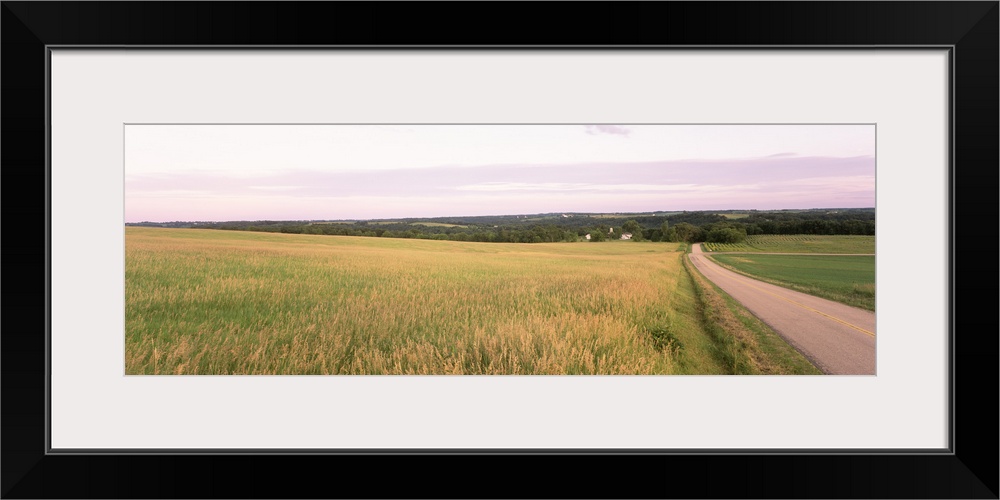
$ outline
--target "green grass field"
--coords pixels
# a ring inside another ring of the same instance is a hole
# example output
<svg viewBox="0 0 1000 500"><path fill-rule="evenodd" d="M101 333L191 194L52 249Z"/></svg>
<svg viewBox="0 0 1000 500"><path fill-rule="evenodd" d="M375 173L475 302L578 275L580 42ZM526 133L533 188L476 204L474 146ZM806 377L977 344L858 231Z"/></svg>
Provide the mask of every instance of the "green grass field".
<svg viewBox="0 0 1000 500"><path fill-rule="evenodd" d="M862 235L754 235L748 236L746 242L735 244L705 243L701 246L708 252L749 252L772 253L825 253L848 254L875 254L875 237Z"/></svg>
<svg viewBox="0 0 1000 500"><path fill-rule="evenodd" d="M749 254L715 254L710 258L731 269L776 284L850 305L875 311L875 256L816 256Z"/></svg>
<svg viewBox="0 0 1000 500"><path fill-rule="evenodd" d="M126 279L125 368L127 374L721 374L734 372L730 344L705 327L702 302L694 281L682 265L679 245L656 243L600 245L582 243L508 244L130 227L126 229ZM736 354L764 359L764 364L751 373L803 373L803 365L786 361L798 354L785 344L781 357L742 348Z"/></svg>

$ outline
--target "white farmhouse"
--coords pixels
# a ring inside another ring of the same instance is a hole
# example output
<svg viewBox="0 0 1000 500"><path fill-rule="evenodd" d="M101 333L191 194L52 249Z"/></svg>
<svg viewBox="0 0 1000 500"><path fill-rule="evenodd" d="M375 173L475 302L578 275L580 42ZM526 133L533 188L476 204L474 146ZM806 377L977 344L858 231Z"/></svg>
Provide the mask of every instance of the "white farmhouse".
<svg viewBox="0 0 1000 500"><path fill-rule="evenodd" d="M589 233L584 236L584 237L586 240L590 240L591 239L591 235Z"/></svg>
<svg viewBox="0 0 1000 500"><path fill-rule="evenodd" d="M630 240L632 237L632 233L623 233L620 239L623 240Z"/></svg>

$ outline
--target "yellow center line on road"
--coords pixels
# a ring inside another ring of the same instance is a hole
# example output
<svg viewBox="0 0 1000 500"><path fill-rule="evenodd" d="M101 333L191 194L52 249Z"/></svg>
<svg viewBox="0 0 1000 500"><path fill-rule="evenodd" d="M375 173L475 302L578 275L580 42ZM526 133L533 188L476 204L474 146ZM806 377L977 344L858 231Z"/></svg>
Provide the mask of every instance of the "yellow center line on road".
<svg viewBox="0 0 1000 500"><path fill-rule="evenodd" d="M823 312L808 306L770 291L757 287L746 282L749 279L745 279L744 284L749 287L779 298L786 301L831 319L844 325L873 337L875 337L875 333Z"/></svg>

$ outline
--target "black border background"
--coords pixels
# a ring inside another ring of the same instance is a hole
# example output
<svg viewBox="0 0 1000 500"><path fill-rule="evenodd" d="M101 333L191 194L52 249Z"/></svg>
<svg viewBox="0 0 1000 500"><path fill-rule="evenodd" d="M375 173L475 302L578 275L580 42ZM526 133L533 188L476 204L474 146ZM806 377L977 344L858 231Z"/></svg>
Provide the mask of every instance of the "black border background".
<svg viewBox="0 0 1000 500"><path fill-rule="evenodd" d="M2 497L7 498L233 498L416 497L709 498L998 498L998 344L996 248L1000 159L998 155L998 65L998 1L981 2L797 2L487 3L168 2L2 2L0 52L3 186L4 260L19 271L4 290L0 360L2 401ZM46 45L254 45L652 45L905 46L954 45L953 278L954 350L954 454L909 455L849 454L709 454L679 455L549 454L265 455L147 454L45 455L46 287ZM379 480L361 479L368 471Z"/></svg>

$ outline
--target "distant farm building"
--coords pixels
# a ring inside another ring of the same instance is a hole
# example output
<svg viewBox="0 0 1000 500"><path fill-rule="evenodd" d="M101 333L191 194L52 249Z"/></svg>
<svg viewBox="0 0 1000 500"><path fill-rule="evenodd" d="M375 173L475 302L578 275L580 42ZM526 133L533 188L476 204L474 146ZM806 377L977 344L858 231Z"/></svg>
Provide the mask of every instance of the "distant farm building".
<svg viewBox="0 0 1000 500"><path fill-rule="evenodd" d="M591 235L589 233L584 236L584 237L586 240L590 240L591 239Z"/></svg>
<svg viewBox="0 0 1000 500"><path fill-rule="evenodd" d="M632 237L632 233L623 233L620 239L623 240L630 240Z"/></svg>

